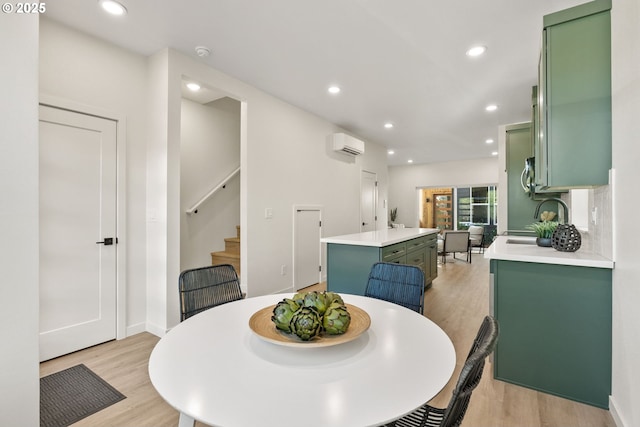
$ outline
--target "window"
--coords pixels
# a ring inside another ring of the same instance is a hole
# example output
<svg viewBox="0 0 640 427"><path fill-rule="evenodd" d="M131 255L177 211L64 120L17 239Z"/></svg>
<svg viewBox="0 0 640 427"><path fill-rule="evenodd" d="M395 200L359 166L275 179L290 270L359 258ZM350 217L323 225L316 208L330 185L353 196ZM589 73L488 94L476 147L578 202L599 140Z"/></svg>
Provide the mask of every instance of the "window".
<svg viewBox="0 0 640 427"><path fill-rule="evenodd" d="M461 187L457 188L456 195L457 221L457 229L462 230L466 229L471 225L485 225L485 233L489 238L491 233L495 234L497 222L497 190L495 186L484 186L482 187Z"/></svg>

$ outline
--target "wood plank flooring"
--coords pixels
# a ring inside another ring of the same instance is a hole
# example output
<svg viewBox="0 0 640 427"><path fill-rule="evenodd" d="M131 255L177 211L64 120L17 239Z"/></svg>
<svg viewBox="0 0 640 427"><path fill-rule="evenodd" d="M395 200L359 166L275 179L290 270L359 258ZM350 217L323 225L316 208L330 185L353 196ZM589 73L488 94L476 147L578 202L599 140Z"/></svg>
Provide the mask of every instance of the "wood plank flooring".
<svg viewBox="0 0 640 427"><path fill-rule="evenodd" d="M141 333L123 340L110 342L42 363L40 367L41 376L61 370L82 362L128 397L127 398L73 425L75 426L153 427L178 426L178 413L161 398L150 383L147 366L149 356L158 338L148 333ZM462 427L616 427L608 411L492 379L492 363L487 363L482 381L474 393ZM439 266L439 276L426 294L425 311L427 316L445 330L454 343L457 354L457 366L451 381L430 403L435 406L444 407L447 403L471 342L483 318L489 311L488 262L480 255L474 254L472 265L458 259ZM307 289L324 289L323 283Z"/></svg>

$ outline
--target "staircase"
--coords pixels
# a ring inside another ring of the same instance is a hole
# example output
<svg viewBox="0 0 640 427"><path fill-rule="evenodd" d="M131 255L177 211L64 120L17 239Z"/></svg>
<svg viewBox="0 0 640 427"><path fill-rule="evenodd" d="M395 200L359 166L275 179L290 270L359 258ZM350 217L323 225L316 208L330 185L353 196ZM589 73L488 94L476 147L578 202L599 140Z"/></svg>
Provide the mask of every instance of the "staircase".
<svg viewBox="0 0 640 427"><path fill-rule="evenodd" d="M231 264L235 269L239 277L240 275L240 226L236 226L236 237L225 238L225 251L211 252L212 265L225 264Z"/></svg>

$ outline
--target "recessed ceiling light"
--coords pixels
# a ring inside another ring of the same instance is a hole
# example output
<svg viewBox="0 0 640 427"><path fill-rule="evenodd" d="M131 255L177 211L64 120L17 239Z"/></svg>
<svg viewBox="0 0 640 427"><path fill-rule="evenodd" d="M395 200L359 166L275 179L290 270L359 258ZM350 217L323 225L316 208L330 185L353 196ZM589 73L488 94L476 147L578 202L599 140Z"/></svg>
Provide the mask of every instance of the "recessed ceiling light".
<svg viewBox="0 0 640 427"><path fill-rule="evenodd" d="M486 139L486 141L484 141L488 144L490 144L494 143L494 140L492 139Z"/></svg>
<svg viewBox="0 0 640 427"><path fill-rule="evenodd" d="M497 156L498 154L498 152L496 151L494 151L490 154L493 156Z"/></svg>
<svg viewBox="0 0 640 427"><path fill-rule="evenodd" d="M196 54L200 57L207 57L210 55L211 51L208 47L204 46L199 46L195 47L195 49Z"/></svg>
<svg viewBox="0 0 640 427"><path fill-rule="evenodd" d="M199 91L201 88L202 87L198 84L193 82L186 84L187 88L195 92L195 91Z"/></svg>
<svg viewBox="0 0 640 427"><path fill-rule="evenodd" d="M388 154L391 155L395 154L395 151L393 150L388 150Z"/></svg>
<svg viewBox="0 0 640 427"><path fill-rule="evenodd" d="M411 163L413 163L413 161L414 160L410 159L406 162Z"/></svg>
<svg viewBox="0 0 640 427"><path fill-rule="evenodd" d="M337 94L341 91L340 87L336 86L332 86L328 88L328 92L332 94Z"/></svg>
<svg viewBox="0 0 640 427"><path fill-rule="evenodd" d="M485 46L477 45L479 46L474 46L467 50L466 55L472 57L476 57L481 55L485 53L487 49Z"/></svg>
<svg viewBox="0 0 640 427"><path fill-rule="evenodd" d="M498 109L498 106L494 104L489 104L491 105L487 105L485 109L490 112L495 111Z"/></svg>
<svg viewBox="0 0 640 427"><path fill-rule="evenodd" d="M384 124L384 128L389 129L393 128L395 126L392 123L388 122Z"/></svg>
<svg viewBox="0 0 640 427"><path fill-rule="evenodd" d="M114 0L99 0L101 7L107 12L113 15L121 16L126 14L127 10L125 6L118 2Z"/></svg>

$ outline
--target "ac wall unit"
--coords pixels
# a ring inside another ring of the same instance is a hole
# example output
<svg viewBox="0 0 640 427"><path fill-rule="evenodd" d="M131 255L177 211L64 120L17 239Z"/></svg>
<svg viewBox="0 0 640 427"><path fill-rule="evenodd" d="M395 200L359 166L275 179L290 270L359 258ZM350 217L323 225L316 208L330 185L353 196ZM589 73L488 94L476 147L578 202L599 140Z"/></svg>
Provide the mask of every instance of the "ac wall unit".
<svg viewBox="0 0 640 427"><path fill-rule="evenodd" d="M360 155L364 153L364 142L351 136L344 133L335 133L332 135L333 143L333 150L335 151L354 156Z"/></svg>

